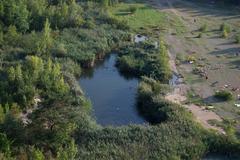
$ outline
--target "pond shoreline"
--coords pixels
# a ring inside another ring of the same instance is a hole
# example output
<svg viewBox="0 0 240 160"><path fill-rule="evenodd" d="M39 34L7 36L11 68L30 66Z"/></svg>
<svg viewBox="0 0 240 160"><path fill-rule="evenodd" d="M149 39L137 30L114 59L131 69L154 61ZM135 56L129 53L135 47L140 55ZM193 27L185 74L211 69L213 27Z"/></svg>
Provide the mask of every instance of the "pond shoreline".
<svg viewBox="0 0 240 160"><path fill-rule="evenodd" d="M120 73L115 65L116 63L117 53L112 53L107 55L106 55L104 59L96 62L95 67L89 69L85 69L82 76L79 79L79 83L85 94L89 98L92 103L93 109L93 114L99 124L106 126L110 125L117 126L133 124L142 124L146 122L139 114L137 108L136 103L136 99L137 89L139 81L137 78L131 78L125 77Z"/></svg>

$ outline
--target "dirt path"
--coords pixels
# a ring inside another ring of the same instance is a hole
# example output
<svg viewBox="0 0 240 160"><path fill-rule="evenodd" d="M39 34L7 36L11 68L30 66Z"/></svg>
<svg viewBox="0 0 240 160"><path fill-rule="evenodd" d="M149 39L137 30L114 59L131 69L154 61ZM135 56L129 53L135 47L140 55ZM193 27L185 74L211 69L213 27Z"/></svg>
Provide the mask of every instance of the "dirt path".
<svg viewBox="0 0 240 160"><path fill-rule="evenodd" d="M185 107L193 114L197 121L205 127L205 128L212 129L216 130L223 134L225 134L224 130L222 128L214 126L209 123L209 119L210 120L222 121L221 117L216 114L215 112L211 111L205 109L205 106L198 106L194 104L190 104L186 105L182 105ZM174 8L173 3L179 2L179 0L168 0L162 1L156 0L152 0L148 2L156 8L160 9L162 11L169 12L173 13L181 19L183 23L188 29L192 30L196 30L199 26L193 21L197 21L192 17L187 14L188 13L180 12ZM178 85L174 85L174 89L172 93L170 93L165 97L166 99L179 104L183 104L187 99L186 95L189 88L189 86L185 84L182 83L183 79L179 78L177 83L176 84ZM175 74L179 74L175 61L175 57L176 53L171 53L169 52L170 61L169 62L172 70ZM170 34L169 34L167 35L166 36L166 40L174 42L171 44L175 44L180 46L184 43L180 41L177 41L175 37ZM190 35L190 30L188 34L187 32L186 35Z"/></svg>
<svg viewBox="0 0 240 160"><path fill-rule="evenodd" d="M24 114L23 112L19 114L21 115L19 116L25 126L26 126L31 123L32 123L31 118L30 120L28 116L32 114L35 110L40 109L39 103L41 102L41 99L37 97L38 98L34 98L34 103L33 108L27 109Z"/></svg>
<svg viewBox="0 0 240 160"><path fill-rule="evenodd" d="M210 120L222 121L222 118L214 112L209 110L204 109L207 107L203 106L198 106L194 104L189 104L187 105L182 105L186 108L190 111L191 111L194 116L199 123L202 124L205 128L212 129L216 130L223 134L225 134L225 132L222 128L214 126L209 123ZM174 91L166 95L166 99L175 103L182 104L187 100L186 94L187 94L188 87L186 84L178 83L178 84L174 86ZM175 63L171 63L175 60L173 59L170 60L170 65L172 69L175 73L178 73L176 69L176 67Z"/></svg>
<svg viewBox="0 0 240 160"><path fill-rule="evenodd" d="M224 130L222 128L209 124L209 120L214 120L222 122L220 121L222 121L221 117L219 117L216 113L212 111L206 110L204 106L198 106L194 104L189 104L191 105L184 105L187 109L191 111L196 118L196 120L202 124L205 128L212 129L216 130L223 134L226 134Z"/></svg>
<svg viewBox="0 0 240 160"><path fill-rule="evenodd" d="M223 134L225 134L225 132L222 128L214 126L209 123L210 120L222 121L222 118L214 112L209 110L204 109L207 107L203 106L198 106L194 104L189 104L187 105L182 105L186 108L190 111L191 111L194 116L198 122L204 126L205 128L212 129L216 130ZM180 83L176 85L175 84L173 92L170 93L166 95L166 99L175 103L182 104L187 100L186 93L187 95L188 86L185 84ZM171 59L170 62L171 66L173 71L177 73L176 70L176 65L172 63L171 62L175 60Z"/></svg>

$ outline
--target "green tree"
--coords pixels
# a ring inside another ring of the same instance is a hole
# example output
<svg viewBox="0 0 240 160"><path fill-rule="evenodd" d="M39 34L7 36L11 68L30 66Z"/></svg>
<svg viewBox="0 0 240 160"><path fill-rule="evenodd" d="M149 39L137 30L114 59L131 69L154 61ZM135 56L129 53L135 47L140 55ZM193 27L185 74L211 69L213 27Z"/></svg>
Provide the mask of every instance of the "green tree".
<svg viewBox="0 0 240 160"><path fill-rule="evenodd" d="M83 11L80 5L78 5L74 0L69 6L68 13L67 22L66 26L71 27L77 27L83 24L84 21L81 15L82 15Z"/></svg>
<svg viewBox="0 0 240 160"><path fill-rule="evenodd" d="M29 20L30 18L30 29L33 29L39 31L43 29L46 15L45 16L47 9L48 5L47 0L27 0L28 10L29 10L31 14Z"/></svg>
<svg viewBox="0 0 240 160"><path fill-rule="evenodd" d="M20 34L18 34L16 27L12 25L10 25L7 30L7 32L4 36L4 40L7 45L17 46L20 36Z"/></svg>
<svg viewBox="0 0 240 160"><path fill-rule="evenodd" d="M41 54L49 56L49 49L51 48L53 41L51 34L51 30L49 20L47 19L44 25L44 30L43 28L42 36L38 45L38 53Z"/></svg>
<svg viewBox="0 0 240 160"><path fill-rule="evenodd" d="M15 71L14 67L11 66L8 70L8 77L10 81L14 81L16 77L15 72Z"/></svg>
<svg viewBox="0 0 240 160"><path fill-rule="evenodd" d="M0 19L6 26L15 25L19 31L24 32L28 30L29 28L28 17L29 19L29 13L27 9L27 5L25 0L20 0L22 1L16 0L2 0L2 2L0 4Z"/></svg>
<svg viewBox="0 0 240 160"><path fill-rule="evenodd" d="M29 19L28 21L29 15L29 11L27 10L27 6L25 1L19 1L18 8L18 12L16 18L14 22L15 22L15 24L20 31L23 32L27 31L29 28L29 21L28 23Z"/></svg>
<svg viewBox="0 0 240 160"><path fill-rule="evenodd" d="M27 74L31 75L30 79L31 78L33 82L36 82L38 79L41 73L43 72L44 68L44 64L42 59L36 56L29 56L25 59L27 59L27 65L29 68L28 67L29 71L29 73Z"/></svg>
<svg viewBox="0 0 240 160"><path fill-rule="evenodd" d="M18 82L22 82L23 80L23 75L21 65L18 64L15 70L15 77Z"/></svg>

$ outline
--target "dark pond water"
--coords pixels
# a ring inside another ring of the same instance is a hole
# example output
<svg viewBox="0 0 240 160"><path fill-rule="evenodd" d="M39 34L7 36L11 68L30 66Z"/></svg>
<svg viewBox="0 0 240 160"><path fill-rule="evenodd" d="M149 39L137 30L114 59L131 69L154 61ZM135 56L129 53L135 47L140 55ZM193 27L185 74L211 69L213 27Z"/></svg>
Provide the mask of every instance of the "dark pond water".
<svg viewBox="0 0 240 160"><path fill-rule="evenodd" d="M137 90L138 80L136 79L131 79L127 78L120 74L115 66L116 54L112 54L104 59L106 60L97 63L95 68L91 70L85 70L83 74L80 79L80 85L86 95L91 101L93 106L94 114L98 123L105 126L110 125L117 126L131 124L141 124L145 122L145 121L139 114L135 105L135 99Z"/></svg>
<svg viewBox="0 0 240 160"><path fill-rule="evenodd" d="M240 157L238 156L233 156L231 157L223 155L211 154L209 155L208 155L204 158L201 160L240 160Z"/></svg>

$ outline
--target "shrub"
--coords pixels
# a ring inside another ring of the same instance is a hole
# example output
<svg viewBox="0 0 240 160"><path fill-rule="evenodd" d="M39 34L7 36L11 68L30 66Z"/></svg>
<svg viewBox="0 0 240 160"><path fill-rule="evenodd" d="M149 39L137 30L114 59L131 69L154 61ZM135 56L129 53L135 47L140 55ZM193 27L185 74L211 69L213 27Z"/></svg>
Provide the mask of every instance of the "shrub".
<svg viewBox="0 0 240 160"><path fill-rule="evenodd" d="M199 34L197 37L198 38L202 38L202 35L204 34L200 33Z"/></svg>
<svg viewBox="0 0 240 160"><path fill-rule="evenodd" d="M222 36L223 38L227 38L228 36L228 32L224 29L222 32Z"/></svg>
<svg viewBox="0 0 240 160"><path fill-rule="evenodd" d="M227 38L229 34L231 31L231 27L225 23L223 23L220 27L220 31L222 31L222 34L223 38Z"/></svg>
<svg viewBox="0 0 240 160"><path fill-rule="evenodd" d="M205 24L201 26L199 30L202 32L206 32L207 30L207 24Z"/></svg>
<svg viewBox="0 0 240 160"><path fill-rule="evenodd" d="M168 83L170 78L171 78L172 74L169 64L169 57L168 57L166 45L162 42L160 44L159 48L156 49L150 42L145 42L140 45L136 44L125 47L120 50L120 56L117 60L117 65L121 72L126 73L132 73L137 76L148 76L152 78L160 81L164 83Z"/></svg>
<svg viewBox="0 0 240 160"><path fill-rule="evenodd" d="M217 91L214 96L219 99L226 101L229 101L233 99L233 96L231 92L224 90L220 90L222 91Z"/></svg>
<svg viewBox="0 0 240 160"><path fill-rule="evenodd" d="M224 31L224 30L228 33L232 32L231 31L231 27L225 23L223 23L222 25L221 23L220 30L220 31Z"/></svg>
<svg viewBox="0 0 240 160"><path fill-rule="evenodd" d="M195 62L196 61L196 57L192 56L194 55L191 55L187 56L187 61L190 62L191 61Z"/></svg>
<svg viewBox="0 0 240 160"><path fill-rule="evenodd" d="M137 11L137 7L133 6L131 6L130 5L129 10L132 14L136 12Z"/></svg>
<svg viewBox="0 0 240 160"><path fill-rule="evenodd" d="M94 29L96 26L93 20L86 20L84 24L83 23L83 27L90 29Z"/></svg>
<svg viewBox="0 0 240 160"><path fill-rule="evenodd" d="M184 55L182 53L178 53L176 56L176 64L178 65L184 62L186 61L184 60L186 60Z"/></svg>
<svg viewBox="0 0 240 160"><path fill-rule="evenodd" d="M237 44L238 43L239 45L240 41L240 33L238 33L235 38Z"/></svg>

